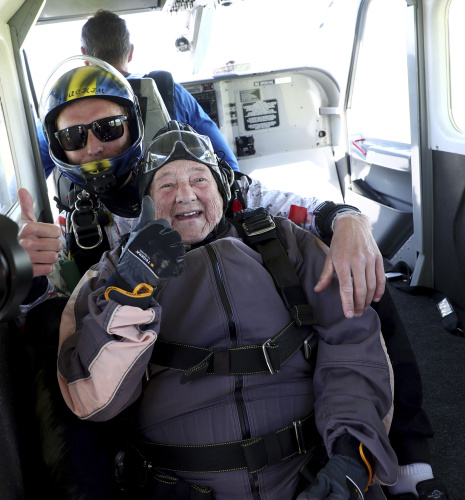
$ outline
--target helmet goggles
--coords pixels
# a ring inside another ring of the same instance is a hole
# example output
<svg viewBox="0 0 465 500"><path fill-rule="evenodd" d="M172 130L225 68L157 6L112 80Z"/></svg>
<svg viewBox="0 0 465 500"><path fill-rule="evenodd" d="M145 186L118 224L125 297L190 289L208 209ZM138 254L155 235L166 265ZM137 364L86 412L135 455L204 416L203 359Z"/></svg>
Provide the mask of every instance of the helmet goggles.
<svg viewBox="0 0 465 500"><path fill-rule="evenodd" d="M191 160L202 163L210 167L218 167L218 163L209 137L200 135L193 132L176 130L165 133L157 137L147 146L145 158L145 164L146 172L156 171L164 165L174 160L183 159Z"/></svg>
<svg viewBox="0 0 465 500"><path fill-rule="evenodd" d="M54 134L64 151L74 151L84 148L87 142L88 134L88 130L91 129L96 137L103 142L108 142L116 140L122 137L124 133L124 121L127 121L128 117L123 115L119 115L104 118L94 121L86 125L76 125L60 130Z"/></svg>
<svg viewBox="0 0 465 500"><path fill-rule="evenodd" d="M232 171L228 165L224 166L215 154L209 137L198 134L188 125L172 120L162 129L158 133L154 140L149 143L145 151L144 158L139 171L139 192L141 197L146 194L156 172L165 165L176 160L191 160L206 165L210 170L217 184L224 201L225 210L231 197L230 187L233 180Z"/></svg>

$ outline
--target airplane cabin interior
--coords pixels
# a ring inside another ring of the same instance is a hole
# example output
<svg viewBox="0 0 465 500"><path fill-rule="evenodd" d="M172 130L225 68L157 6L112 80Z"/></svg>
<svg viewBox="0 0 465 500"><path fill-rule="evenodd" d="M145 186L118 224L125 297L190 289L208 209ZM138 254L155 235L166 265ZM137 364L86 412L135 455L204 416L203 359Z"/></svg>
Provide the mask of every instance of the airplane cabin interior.
<svg viewBox="0 0 465 500"><path fill-rule="evenodd" d="M465 310L465 201L465 127L461 128L451 103L448 74L441 76L455 59L441 60L453 38L445 27L459 0L350 0L356 6L349 58L350 64L342 79L320 63L258 71L230 62L215 74L193 74L180 82L216 124L237 157L240 170L270 188L355 206L371 218L374 236L383 256L390 290L414 350L423 380L424 405L436 433L431 445L433 469L447 485L450 500L463 499L464 438L465 376L463 371ZM45 314L32 312L23 331L11 320L0 323L0 435L4 447L0 457L0 498L7 500L31 499L38 490L57 499L104 499L111 480L107 454L100 450L110 439L97 423L81 429L57 402L54 339L44 334L42 343L33 333ZM227 9L230 3L246 4L255 0L183 0L119 1L0 0L0 213L19 223L20 213L16 192L20 185L35 193L35 209L38 221L53 222L50 186L44 177L36 135L36 108L40 90L34 87L34 73L26 46L28 32L36 25L59 24L71 20L84 22L97 8L110 9L122 15L166 10L173 14L184 9ZM146 123L145 142L149 142L169 116L151 78L141 78L140 96ZM187 46L201 46L202 15L197 17L195 36ZM450 329L446 324L449 312L440 311L445 297L457 322ZM8 269L11 259L0 246L0 265ZM0 286L15 286L0 266ZM50 332L60 319L49 309ZM384 498L374 488L366 500ZM385 22L374 26L375 10ZM100 474L104 479L98 487L93 479ZM325 2L324 10L341 2ZM0 293L0 308L7 302ZM87 443L79 450L78 442Z"/></svg>

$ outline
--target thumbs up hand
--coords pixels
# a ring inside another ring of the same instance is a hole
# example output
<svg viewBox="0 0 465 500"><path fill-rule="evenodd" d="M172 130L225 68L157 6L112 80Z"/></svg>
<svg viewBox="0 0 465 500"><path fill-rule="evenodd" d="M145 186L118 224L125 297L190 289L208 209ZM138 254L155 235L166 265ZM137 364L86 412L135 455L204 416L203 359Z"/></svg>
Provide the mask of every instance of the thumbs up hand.
<svg viewBox="0 0 465 500"><path fill-rule="evenodd" d="M33 271L34 277L50 274L53 268L53 264L58 260L58 253L62 247L62 243L60 240L60 229L53 224L37 222L33 209L33 200L28 190L21 187L18 191L18 195L21 208L21 219L19 226L20 230L18 236L19 244L26 250L33 265Z"/></svg>

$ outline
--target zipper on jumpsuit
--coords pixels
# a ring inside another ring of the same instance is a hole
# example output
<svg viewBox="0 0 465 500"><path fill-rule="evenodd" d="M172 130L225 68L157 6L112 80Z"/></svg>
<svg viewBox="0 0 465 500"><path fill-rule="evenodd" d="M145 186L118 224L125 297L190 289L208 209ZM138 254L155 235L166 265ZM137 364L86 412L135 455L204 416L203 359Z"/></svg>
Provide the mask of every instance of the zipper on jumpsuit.
<svg viewBox="0 0 465 500"><path fill-rule="evenodd" d="M228 321L229 334L232 348L237 347L237 335L234 315L228 299L219 263L214 248L208 243L205 247L211 263L214 274L218 292ZM235 375L235 387L234 394L241 427L242 439L249 439L252 437L250 431L250 426L245 404L242 393L243 383L243 375ZM252 494L254 500L261 500L259 490L258 473L253 473L248 475Z"/></svg>

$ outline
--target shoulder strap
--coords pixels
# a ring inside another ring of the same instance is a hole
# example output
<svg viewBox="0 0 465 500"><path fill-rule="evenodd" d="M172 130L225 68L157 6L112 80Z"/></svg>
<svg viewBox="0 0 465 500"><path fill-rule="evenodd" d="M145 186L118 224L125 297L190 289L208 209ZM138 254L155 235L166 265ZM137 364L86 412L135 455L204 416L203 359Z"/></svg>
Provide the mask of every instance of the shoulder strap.
<svg viewBox="0 0 465 500"><path fill-rule="evenodd" d="M164 71L153 71L144 76L152 78L155 82L162 98L164 102L169 114L172 120L177 120L176 107L174 93L174 81L172 76L170 72Z"/></svg>
<svg viewBox="0 0 465 500"><path fill-rule="evenodd" d="M270 273L279 292L294 321L298 326L315 324L313 312L293 265L281 241L279 230L275 223L273 218L263 207L254 209L246 209L235 214L232 222L245 242L261 254L265 266Z"/></svg>

